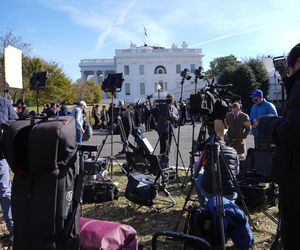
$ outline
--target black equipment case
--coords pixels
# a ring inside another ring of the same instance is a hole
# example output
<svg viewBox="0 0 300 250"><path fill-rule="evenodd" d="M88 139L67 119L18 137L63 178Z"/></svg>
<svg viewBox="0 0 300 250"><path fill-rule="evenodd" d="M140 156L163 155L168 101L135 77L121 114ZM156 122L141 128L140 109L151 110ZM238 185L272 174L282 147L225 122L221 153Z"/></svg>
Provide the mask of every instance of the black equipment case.
<svg viewBox="0 0 300 250"><path fill-rule="evenodd" d="M245 165L246 171L244 171L238 182L239 187L244 197L245 202L247 206L250 210L255 210L274 205L278 195L278 187L272 182L271 171L272 173L273 155L273 151L266 149L256 149L250 148L248 150L246 159L244 163Z"/></svg>
<svg viewBox="0 0 300 250"><path fill-rule="evenodd" d="M74 119L68 116L46 120L23 120L13 122L4 130L1 145L4 154L14 174L12 190L12 212L14 220L14 240L13 244L14 250L58 250L79 249L79 222L80 210L78 205L80 201L80 185L82 181L79 174L79 163L77 159L75 139L76 138L75 123Z"/></svg>
<svg viewBox="0 0 300 250"><path fill-rule="evenodd" d="M117 187L113 182L109 181L105 182L106 181L89 181L84 184L83 198L83 203L97 203L116 200L119 198L119 191Z"/></svg>

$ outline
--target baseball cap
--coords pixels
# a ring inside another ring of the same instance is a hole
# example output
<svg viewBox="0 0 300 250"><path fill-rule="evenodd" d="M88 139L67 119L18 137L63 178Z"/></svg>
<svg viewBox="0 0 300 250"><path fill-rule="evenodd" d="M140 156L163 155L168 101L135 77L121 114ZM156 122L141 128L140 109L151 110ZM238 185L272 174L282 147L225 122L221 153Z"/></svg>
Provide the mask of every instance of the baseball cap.
<svg viewBox="0 0 300 250"><path fill-rule="evenodd" d="M263 97L263 92L259 89L255 89L250 96L250 98L261 97Z"/></svg>
<svg viewBox="0 0 300 250"><path fill-rule="evenodd" d="M85 101L80 101L79 103L80 105L85 107L86 109L87 105Z"/></svg>
<svg viewBox="0 0 300 250"><path fill-rule="evenodd" d="M290 52L287 58L287 65L290 66L294 66L295 63L298 57L300 57L300 43L299 43L293 47Z"/></svg>

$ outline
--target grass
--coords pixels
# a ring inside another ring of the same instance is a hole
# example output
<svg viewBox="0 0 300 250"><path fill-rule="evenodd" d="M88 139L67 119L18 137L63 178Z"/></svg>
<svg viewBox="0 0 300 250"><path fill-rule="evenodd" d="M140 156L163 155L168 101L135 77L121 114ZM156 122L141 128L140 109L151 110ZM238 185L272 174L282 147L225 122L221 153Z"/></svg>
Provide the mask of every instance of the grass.
<svg viewBox="0 0 300 250"><path fill-rule="evenodd" d="M151 241L154 233L161 230L173 230L175 227L180 217L181 211L186 199L187 188L184 192L180 190L177 182L171 183L168 187L168 189L177 202L177 204L171 208L165 210L160 213L156 213L147 207L138 207L137 205L133 204L124 197L124 192L127 182L127 177L122 173L120 169L116 166L113 180L119 182L120 198L115 201L98 204L94 204L84 205L83 216L102 220L113 221L130 225L135 228L138 233L140 243L144 245L145 249L151 249ZM258 213L250 214L258 231L254 231L255 239L255 245L256 249L269 249L276 231L276 225L262 213ZM184 225L186 213L185 213L179 225L179 231L182 231ZM276 217L277 214L277 208L273 207L268 212ZM188 201L186 208L189 206L199 205L197 201ZM164 193L160 193L158 202L161 206L163 203L159 200L164 197ZM163 247L159 249L175 249L177 248ZM192 200L196 200L196 196L194 193L191 198ZM229 245L233 245L229 241ZM182 181L183 176L181 178Z"/></svg>
<svg viewBox="0 0 300 250"><path fill-rule="evenodd" d="M183 192L179 187L177 182L170 183L167 188L178 203L172 207L161 212L157 213L147 207L140 207L127 200L124 196L124 192L127 184L127 177L118 166L114 166L113 181L119 183L120 196L118 200L97 204L84 204L82 212L84 217L117 222L130 225L138 231L139 242L144 245L144 249L151 249L151 241L154 233L161 230L173 230L177 223L180 217L181 211L186 199L187 187ZM275 224L262 213L257 213L253 214L250 214L258 230L254 231L255 239L255 249L269 249L276 230ZM161 191L156 200L159 205L164 205L165 196ZM179 231L183 230L186 214L180 219ZM168 245L164 245L161 249L180 249L177 242L176 247ZM273 207L268 212L276 216L278 211L277 208ZM188 201L187 207L189 206L198 205L197 201ZM7 243L0 240L3 246L3 249L7 249ZM2 220L0 225L2 230L5 230L5 226ZM196 200L196 196L194 193L191 198ZM183 173L179 179L183 180ZM233 245L229 241L229 245Z"/></svg>

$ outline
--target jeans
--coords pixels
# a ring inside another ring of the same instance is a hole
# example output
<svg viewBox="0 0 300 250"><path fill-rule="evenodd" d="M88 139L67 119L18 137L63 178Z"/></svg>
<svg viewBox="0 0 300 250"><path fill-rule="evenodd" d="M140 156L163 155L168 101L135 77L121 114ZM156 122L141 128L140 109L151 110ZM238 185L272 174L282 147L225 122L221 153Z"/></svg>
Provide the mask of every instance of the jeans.
<svg viewBox="0 0 300 250"><path fill-rule="evenodd" d="M76 129L76 143L80 144L81 142L82 144L83 135L82 131L78 129Z"/></svg>
<svg viewBox="0 0 300 250"><path fill-rule="evenodd" d="M8 230L11 234L13 231L13 223L11 209L11 183L9 179L9 167L7 162L5 159L1 159L3 160L0 160L0 204L3 212L3 216Z"/></svg>

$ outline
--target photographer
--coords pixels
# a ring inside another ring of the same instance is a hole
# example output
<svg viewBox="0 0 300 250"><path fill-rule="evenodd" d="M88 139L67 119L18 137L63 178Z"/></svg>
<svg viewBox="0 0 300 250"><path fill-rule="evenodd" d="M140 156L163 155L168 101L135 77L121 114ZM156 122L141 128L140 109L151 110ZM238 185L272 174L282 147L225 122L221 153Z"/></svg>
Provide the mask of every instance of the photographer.
<svg viewBox="0 0 300 250"><path fill-rule="evenodd" d="M121 140L123 144L122 152L121 150L118 154L122 154L126 152L126 143L130 134L132 133L132 129L135 128L134 122L134 118L133 107L130 105L129 104L127 108L123 101L123 105L121 102L120 109L120 118L121 118L124 129L125 134L123 135L120 133ZM123 136L124 136L127 138L123 138Z"/></svg>
<svg viewBox="0 0 300 250"><path fill-rule="evenodd" d="M300 184L299 180L300 176L300 133L299 131L300 125L300 46L300 42L291 50L287 58L287 77L282 76L287 96L286 106L282 118L274 116L268 116L260 118L258 126L261 132L267 137L274 140L276 144L276 150L273 169L274 176L280 187L280 202L279 204L281 220L281 229L280 231L283 245L285 250L294 249L300 249L299 233L300 217Z"/></svg>
<svg viewBox="0 0 300 250"><path fill-rule="evenodd" d="M158 120L156 128L157 131L159 136L160 146L160 154L164 154L169 155L172 138L172 126L174 126L175 122L179 120L179 116L177 108L174 105L174 98L173 94L169 93L166 97L166 103L164 104L159 104L156 110L156 112L158 115Z"/></svg>

